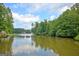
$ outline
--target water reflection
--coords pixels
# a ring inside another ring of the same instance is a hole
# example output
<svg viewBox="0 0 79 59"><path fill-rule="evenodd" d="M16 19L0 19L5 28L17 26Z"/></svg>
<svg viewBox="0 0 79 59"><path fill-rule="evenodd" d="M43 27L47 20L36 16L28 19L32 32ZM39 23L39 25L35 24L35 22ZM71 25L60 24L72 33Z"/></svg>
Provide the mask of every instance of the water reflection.
<svg viewBox="0 0 79 59"><path fill-rule="evenodd" d="M11 55L12 55L12 45L13 39L11 38L12 39L4 38L0 38L0 55L8 55L6 56Z"/></svg>
<svg viewBox="0 0 79 59"><path fill-rule="evenodd" d="M47 55L45 56L50 55L57 55L51 52L53 51L49 49L46 50L42 49L39 47L35 46L35 43L32 39L32 37L25 37L27 38L23 37L25 38L21 37L15 37L14 40L12 47L13 46L12 50L13 48L12 52L13 54L11 55L22 56L36 56L36 55L40 56Z"/></svg>
<svg viewBox="0 0 79 59"><path fill-rule="evenodd" d="M62 38L56 38L48 37L40 36L36 36L32 37L32 36L27 37L23 37L17 36L18 37L8 38L1 38L0 41L0 55L5 55L9 56L7 55L18 56L51 56L62 55L66 55L64 56L68 55L66 56L71 55L71 56L74 55L72 56L79 55L79 42L75 41L72 40L74 39Z"/></svg>
<svg viewBox="0 0 79 59"><path fill-rule="evenodd" d="M35 43L35 42L31 36L29 37L22 37L16 36L18 37L8 38L4 38L0 39L0 55L5 55L9 56L7 55L12 56L10 55L17 56L37 56L35 55L40 56L45 56L46 54L46 56L50 55L48 56L56 55L52 50L48 49L41 48L40 46L36 46Z"/></svg>
<svg viewBox="0 0 79 59"><path fill-rule="evenodd" d="M65 38L54 38L50 37L38 36L39 37L35 37L33 40L35 41L37 47L40 46L40 47L46 49L44 50L49 49L50 49L54 51L55 53L59 55L70 56L76 56L74 55L79 56L79 42L74 41L73 39ZM77 44L76 45L76 43L77 43Z"/></svg>

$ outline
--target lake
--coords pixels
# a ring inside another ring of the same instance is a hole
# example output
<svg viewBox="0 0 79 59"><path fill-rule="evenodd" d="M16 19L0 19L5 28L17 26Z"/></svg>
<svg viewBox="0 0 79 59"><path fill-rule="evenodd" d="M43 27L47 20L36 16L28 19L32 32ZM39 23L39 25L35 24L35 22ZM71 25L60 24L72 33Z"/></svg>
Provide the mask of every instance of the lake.
<svg viewBox="0 0 79 59"><path fill-rule="evenodd" d="M72 40L74 39L64 38L51 37L39 36L27 36L25 37L21 36L17 36L15 37L7 39L9 38L1 38L0 41L0 56L76 56L74 55L79 56L79 42L77 41Z"/></svg>

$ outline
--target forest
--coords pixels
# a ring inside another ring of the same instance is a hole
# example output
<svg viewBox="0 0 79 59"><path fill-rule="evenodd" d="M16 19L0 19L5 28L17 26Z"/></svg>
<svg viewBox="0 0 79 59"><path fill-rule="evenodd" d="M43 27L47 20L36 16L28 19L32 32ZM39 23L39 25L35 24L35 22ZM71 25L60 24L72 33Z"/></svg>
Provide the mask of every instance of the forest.
<svg viewBox="0 0 79 59"><path fill-rule="evenodd" d="M79 3L74 4L70 9L68 9L62 13L59 17L54 19L50 21L46 21L48 20L46 19L43 21L39 23L40 22L36 22L34 28L32 28L32 32L37 35L41 35L55 37L61 37L72 38L76 38L74 39L79 40ZM26 31L24 32L30 32L28 29L27 31L23 29L20 29L17 31L17 29L14 29L13 26L13 21L12 14L10 8L6 7L2 2L0 5L0 33L3 32L8 33L6 34L10 34L14 32L15 31L16 32L19 32L24 31L22 32Z"/></svg>
<svg viewBox="0 0 79 59"><path fill-rule="evenodd" d="M11 10L8 8L2 3L0 3L0 33L3 33L9 34L13 33L13 20ZM0 35L1 38L1 34Z"/></svg>
<svg viewBox="0 0 79 59"><path fill-rule="evenodd" d="M46 20L39 23L37 22L36 21L35 26L32 30L33 33L37 35L41 35L55 37L59 37L72 38L76 38L74 39L79 40L79 3L74 4L70 9L68 9L62 13L59 17L51 21L47 21L47 19L44 19ZM33 25L34 25L34 24L33 23Z"/></svg>
<svg viewBox="0 0 79 59"><path fill-rule="evenodd" d="M22 28L14 28L13 33L18 34L19 34L23 33L21 34L26 33L31 33L31 30L27 29L29 30Z"/></svg>

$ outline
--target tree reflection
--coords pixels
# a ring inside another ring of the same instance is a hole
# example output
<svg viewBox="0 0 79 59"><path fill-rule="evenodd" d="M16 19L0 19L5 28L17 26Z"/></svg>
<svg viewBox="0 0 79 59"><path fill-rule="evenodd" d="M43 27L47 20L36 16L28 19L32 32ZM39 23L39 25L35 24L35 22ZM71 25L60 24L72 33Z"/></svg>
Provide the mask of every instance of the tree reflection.
<svg viewBox="0 0 79 59"><path fill-rule="evenodd" d="M60 55L68 56L72 56L72 55L74 56L77 55L75 56L79 55L79 41L78 44L75 44L75 40L74 42L73 39L65 38L61 38L53 37L55 38L51 37L39 36L37 36L34 38L33 39L35 43L35 47L39 47L40 45L40 48L47 50L47 49L51 49L56 53Z"/></svg>
<svg viewBox="0 0 79 59"><path fill-rule="evenodd" d="M12 55L12 46L13 38L0 38L0 55L4 55L2 56L6 55L4 56L8 55L6 56Z"/></svg>

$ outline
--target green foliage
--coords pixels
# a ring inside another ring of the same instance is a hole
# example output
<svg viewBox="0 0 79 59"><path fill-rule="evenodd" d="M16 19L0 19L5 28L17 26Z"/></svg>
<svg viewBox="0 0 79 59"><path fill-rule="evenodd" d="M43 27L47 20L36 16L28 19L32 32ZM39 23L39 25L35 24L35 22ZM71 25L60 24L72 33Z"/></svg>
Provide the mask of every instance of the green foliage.
<svg viewBox="0 0 79 59"><path fill-rule="evenodd" d="M21 33L31 33L31 30L27 30L22 28L15 28L14 31L14 33L18 34Z"/></svg>
<svg viewBox="0 0 79 59"><path fill-rule="evenodd" d="M75 38L74 36L74 40L79 40L79 33Z"/></svg>
<svg viewBox="0 0 79 59"><path fill-rule="evenodd" d="M36 24L35 28L32 29L36 31L34 33L39 34L43 35L41 34L53 36L66 37L75 37L79 32L79 4L77 4L79 3L75 4L69 9L68 9L64 12L56 19L52 20L54 21L50 21L46 22L46 21L40 23L36 23Z"/></svg>
<svg viewBox="0 0 79 59"><path fill-rule="evenodd" d="M12 14L10 9L4 6L5 5L1 3L0 6L0 32L3 31L5 31L7 33L12 33L13 31L13 23L12 25L13 21Z"/></svg>
<svg viewBox="0 0 79 59"><path fill-rule="evenodd" d="M41 34L42 35L46 35L48 30L47 26L48 28L48 25L46 19L44 22L38 23L36 21L36 25L35 28L32 29L33 32L38 35Z"/></svg>

